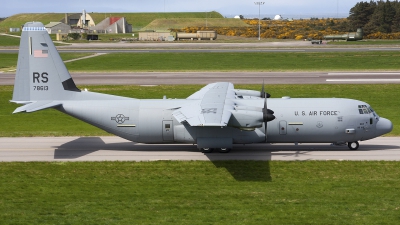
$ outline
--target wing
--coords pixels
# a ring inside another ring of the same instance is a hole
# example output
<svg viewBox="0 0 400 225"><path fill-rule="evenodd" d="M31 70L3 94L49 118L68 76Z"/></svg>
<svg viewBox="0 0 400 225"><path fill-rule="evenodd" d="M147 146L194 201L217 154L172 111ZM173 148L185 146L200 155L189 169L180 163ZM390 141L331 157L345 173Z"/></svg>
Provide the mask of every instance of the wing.
<svg viewBox="0 0 400 225"><path fill-rule="evenodd" d="M173 112L173 116L180 122L186 121L189 125L194 126L227 126L232 113L231 111L234 109L234 105L233 100L235 97L234 87L232 83L224 82L215 83L209 84L197 92L188 97L187 99L194 100L190 103L181 107Z"/></svg>

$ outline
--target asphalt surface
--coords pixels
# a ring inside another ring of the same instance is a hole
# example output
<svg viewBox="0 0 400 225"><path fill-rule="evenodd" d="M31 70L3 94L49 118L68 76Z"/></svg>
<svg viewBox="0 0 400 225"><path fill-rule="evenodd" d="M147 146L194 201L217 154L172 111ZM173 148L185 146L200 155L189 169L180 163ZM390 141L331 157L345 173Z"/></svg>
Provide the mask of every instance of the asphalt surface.
<svg viewBox="0 0 400 225"><path fill-rule="evenodd" d="M58 52L75 52L98 53L114 53L118 52L137 53L160 52L349 52L372 51L400 51L400 46L394 45L339 45L327 45L326 43L319 45L313 45L308 41L298 41L262 42L238 43L229 43L213 42L193 41L171 42L130 42L122 42L100 43L75 43L67 45L57 46ZM0 49L0 53L14 53L18 52L18 48L12 47Z"/></svg>
<svg viewBox="0 0 400 225"><path fill-rule="evenodd" d="M145 85L176 84L206 84L214 82L231 82L234 84L259 84L263 82L270 84L325 84L330 83L339 84L343 83L354 84L389 83L400 83L400 72L344 72L340 73L336 72L332 73L328 72L139 72L135 73L70 73L77 85L124 85L128 84ZM14 85L15 74L8 73L0 74L0 85Z"/></svg>
<svg viewBox="0 0 400 225"><path fill-rule="evenodd" d="M44 137L0 138L0 161L94 161L145 161L168 160L261 160L297 160L301 161L312 160L377 160L400 161L400 138L382 137L360 143L360 148L356 151L351 151L345 146L334 146L327 144L263 144L241 145L234 145L234 149L229 153L224 154L217 152L209 153L205 154L198 151L195 145L153 145L139 144L127 141L118 137L110 137Z"/></svg>

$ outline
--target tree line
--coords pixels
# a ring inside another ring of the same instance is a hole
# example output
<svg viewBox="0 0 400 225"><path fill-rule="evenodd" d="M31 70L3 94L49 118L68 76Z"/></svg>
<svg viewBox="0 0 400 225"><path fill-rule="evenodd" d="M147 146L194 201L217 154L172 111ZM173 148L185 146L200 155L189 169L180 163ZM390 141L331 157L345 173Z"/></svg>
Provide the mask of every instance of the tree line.
<svg viewBox="0 0 400 225"><path fill-rule="evenodd" d="M392 1L387 0L373 1L372 0L368 2L366 1L358 2L355 6L350 9L348 20L349 24L349 30L354 30L358 28L364 28L364 35L369 35L375 33L387 33L385 34L400 32L400 3L398 0Z"/></svg>

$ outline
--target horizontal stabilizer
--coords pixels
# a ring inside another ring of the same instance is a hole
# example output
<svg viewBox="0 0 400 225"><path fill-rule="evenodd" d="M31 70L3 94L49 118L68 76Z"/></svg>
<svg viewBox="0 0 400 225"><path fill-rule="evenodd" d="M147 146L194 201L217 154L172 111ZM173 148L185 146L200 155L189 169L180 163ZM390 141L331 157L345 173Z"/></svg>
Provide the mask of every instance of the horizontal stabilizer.
<svg viewBox="0 0 400 225"><path fill-rule="evenodd" d="M11 101L18 104L24 104L26 105L17 108L13 113L13 114L21 112L33 112L49 108L53 108L62 105L62 103L61 102L53 101L41 101L31 102L27 102Z"/></svg>

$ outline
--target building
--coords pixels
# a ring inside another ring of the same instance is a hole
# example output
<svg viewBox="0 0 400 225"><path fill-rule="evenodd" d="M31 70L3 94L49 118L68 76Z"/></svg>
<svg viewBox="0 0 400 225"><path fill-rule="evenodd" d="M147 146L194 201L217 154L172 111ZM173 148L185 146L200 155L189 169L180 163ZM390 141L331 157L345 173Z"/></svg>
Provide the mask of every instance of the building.
<svg viewBox="0 0 400 225"><path fill-rule="evenodd" d="M101 22L96 25L97 26L89 27L90 31L91 30L98 33L132 33L132 25L127 23L127 22L125 17L108 17Z"/></svg>
<svg viewBox="0 0 400 225"><path fill-rule="evenodd" d="M165 41L169 39L167 38L171 36L171 32L167 31L156 32L152 31L145 31L143 32L139 32L139 40L142 41Z"/></svg>
<svg viewBox="0 0 400 225"><path fill-rule="evenodd" d="M49 24L45 25L45 29L46 28L48 33L50 34L54 34L58 33L65 34L69 33L71 29L71 26L61 22L50 22Z"/></svg>
<svg viewBox="0 0 400 225"><path fill-rule="evenodd" d="M84 28L95 26L95 22L90 15L91 14L85 13L85 20L83 25L82 22L82 13L68 14L66 12L64 19L63 19L60 21L73 27Z"/></svg>

